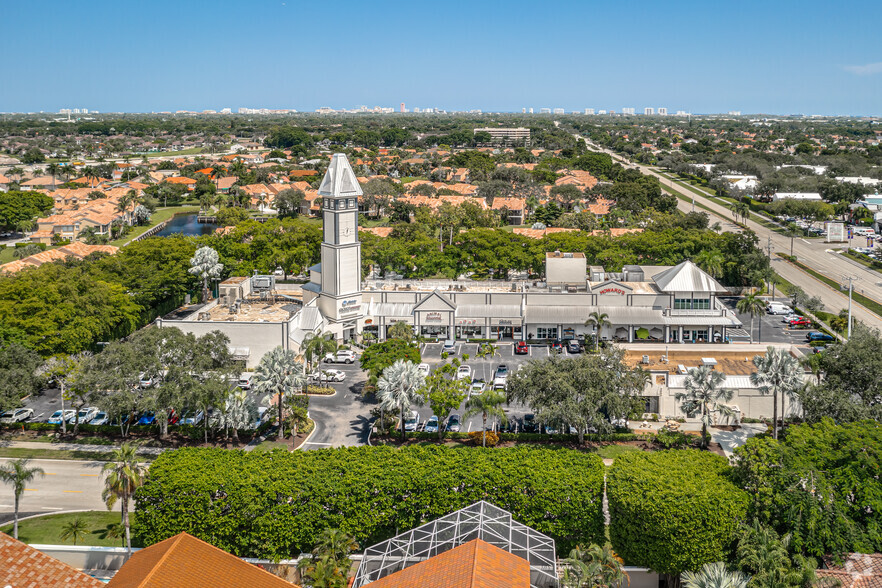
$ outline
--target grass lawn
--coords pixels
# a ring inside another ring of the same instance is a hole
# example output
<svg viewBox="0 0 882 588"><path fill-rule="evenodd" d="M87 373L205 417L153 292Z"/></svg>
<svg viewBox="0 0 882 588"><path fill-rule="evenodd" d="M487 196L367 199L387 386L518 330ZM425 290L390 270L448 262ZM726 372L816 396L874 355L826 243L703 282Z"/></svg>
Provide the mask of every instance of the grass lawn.
<svg viewBox="0 0 882 588"><path fill-rule="evenodd" d="M253 451L257 452L260 451L271 451L275 449L281 449L287 451L291 451L291 444L286 442L282 442L266 440L262 442L255 447Z"/></svg>
<svg viewBox="0 0 882 588"><path fill-rule="evenodd" d="M193 214L199 212L200 206L180 206L164 208L157 208L156 212L151 216L151 221L149 225L136 227L125 237L109 242L110 245L119 247L144 233L153 227L160 223L170 219L174 216L180 214Z"/></svg>
<svg viewBox="0 0 882 588"><path fill-rule="evenodd" d="M643 451L639 448L632 445L622 445L610 444L612 445L607 445L597 448L596 454L603 459L614 459L617 457L626 453L637 452Z"/></svg>
<svg viewBox="0 0 882 588"><path fill-rule="evenodd" d="M112 459L113 455L111 451L103 452L99 452L72 450L64 450L47 448L45 449L36 449L12 447L0 447L0 457L15 458L44 459L74 460L97 461L108 461ZM151 455L139 455L140 461L149 461L156 458Z"/></svg>
<svg viewBox="0 0 882 588"><path fill-rule="evenodd" d="M79 545L118 547L123 547L123 539L107 537L107 526L121 523L121 515L117 507L112 511L89 511L78 513L69 513L48 515L19 522L19 540L29 544L73 544L72 539L65 542L61 538L62 530L65 525L78 518L84 522L87 530L84 537L77 541ZM12 535L13 524L0 527L0 531Z"/></svg>
<svg viewBox="0 0 882 588"><path fill-rule="evenodd" d="M195 147L189 149L174 151L154 152L143 154L135 154L130 158L133 160L137 159L139 160L145 156L148 158L174 156L185 156L206 153L203 147ZM228 144L225 149L229 147Z"/></svg>

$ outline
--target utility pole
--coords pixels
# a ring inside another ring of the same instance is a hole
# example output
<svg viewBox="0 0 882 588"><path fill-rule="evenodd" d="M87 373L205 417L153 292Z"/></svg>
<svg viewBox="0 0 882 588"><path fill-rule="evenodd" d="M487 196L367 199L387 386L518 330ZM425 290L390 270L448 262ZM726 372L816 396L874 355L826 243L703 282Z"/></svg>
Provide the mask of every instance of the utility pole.
<svg viewBox="0 0 882 588"><path fill-rule="evenodd" d="M767 246L767 256L769 265L771 271L771 255L772 243L771 236L769 236ZM770 283L772 291L772 302L775 298L775 283L773 279L770 274Z"/></svg>
<svg viewBox="0 0 882 588"><path fill-rule="evenodd" d="M853 282L856 278L851 276L847 276L843 278L848 280L848 295L849 303L848 301L847 334L847 339L850 339L852 327L852 304Z"/></svg>

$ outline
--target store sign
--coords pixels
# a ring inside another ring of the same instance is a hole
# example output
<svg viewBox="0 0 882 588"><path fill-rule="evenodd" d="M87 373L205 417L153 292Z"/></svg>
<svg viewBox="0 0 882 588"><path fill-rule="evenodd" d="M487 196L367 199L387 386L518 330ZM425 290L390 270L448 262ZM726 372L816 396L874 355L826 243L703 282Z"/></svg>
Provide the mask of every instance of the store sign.
<svg viewBox="0 0 882 588"><path fill-rule="evenodd" d="M365 325L369 325L373 323L373 319L366 319L364 322Z"/></svg>
<svg viewBox="0 0 882 588"><path fill-rule="evenodd" d="M502 319L498 321L499 325L511 325L512 323L512 321L507 319Z"/></svg>
<svg viewBox="0 0 882 588"><path fill-rule="evenodd" d="M624 289L614 287L611 287L600 290L598 294L602 295L607 294L625 295L626 293Z"/></svg>
<svg viewBox="0 0 882 588"><path fill-rule="evenodd" d="M442 314L439 312L428 312L430 313L426 313L425 318L426 321L439 321L439 323L442 319Z"/></svg>
<svg viewBox="0 0 882 588"><path fill-rule="evenodd" d="M354 313L360 311L361 303L359 299L350 299L340 302L340 313L345 314Z"/></svg>

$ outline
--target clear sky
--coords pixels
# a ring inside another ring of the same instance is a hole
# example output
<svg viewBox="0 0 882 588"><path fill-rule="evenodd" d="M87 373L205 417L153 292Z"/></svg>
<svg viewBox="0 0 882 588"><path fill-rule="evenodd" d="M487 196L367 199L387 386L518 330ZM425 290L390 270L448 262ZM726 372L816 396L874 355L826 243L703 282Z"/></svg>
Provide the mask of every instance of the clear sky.
<svg viewBox="0 0 882 588"><path fill-rule="evenodd" d="M670 111L882 115L882 0L713 0L666 2L571 0L520 1L310 0L0 0L2 82L0 86L0 111L55 111L64 107L133 112L259 107L313 110L319 107L396 106L519 111L523 108L612 109L666 106Z"/></svg>

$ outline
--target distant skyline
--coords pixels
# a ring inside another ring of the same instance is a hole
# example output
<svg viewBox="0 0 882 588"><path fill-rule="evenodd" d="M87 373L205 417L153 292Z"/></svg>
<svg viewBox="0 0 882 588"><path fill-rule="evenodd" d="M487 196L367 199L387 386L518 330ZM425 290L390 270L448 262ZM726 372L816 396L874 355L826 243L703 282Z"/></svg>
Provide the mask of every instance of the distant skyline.
<svg viewBox="0 0 882 588"><path fill-rule="evenodd" d="M877 38L882 2L866 0L838 3L793 0L727 3L685 1L674 3L578 1L523 2L519 0L434 3L272 0L191 0L136 2L36 0L14 3L8 0L0 8L6 26L0 41L4 62L4 83L0 85L0 112L57 111L62 108L84 108L106 112L197 111L244 107L312 111L320 107L353 108L357 105L418 108L520 112L522 108L607 109L666 107L668 112L851 115L882 115L882 49Z"/></svg>

